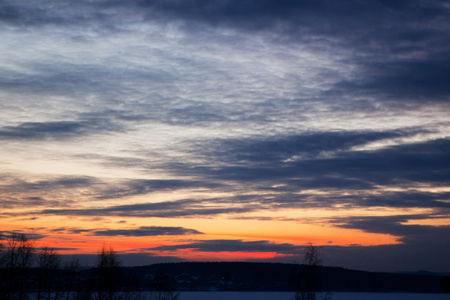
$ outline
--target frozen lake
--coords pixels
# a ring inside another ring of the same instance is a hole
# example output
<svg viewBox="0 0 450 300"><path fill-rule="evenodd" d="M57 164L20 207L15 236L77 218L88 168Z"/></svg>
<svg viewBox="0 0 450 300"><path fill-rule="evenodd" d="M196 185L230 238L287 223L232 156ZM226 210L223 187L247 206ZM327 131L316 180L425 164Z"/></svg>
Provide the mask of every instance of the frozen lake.
<svg viewBox="0 0 450 300"><path fill-rule="evenodd" d="M180 296L179 300L236 300L292 300L294 295L292 292L180 292ZM407 293L337 293L332 293L332 300L379 300L377 299L386 300L439 300L450 299L450 294L429 294ZM317 300L321 300L320 296Z"/></svg>

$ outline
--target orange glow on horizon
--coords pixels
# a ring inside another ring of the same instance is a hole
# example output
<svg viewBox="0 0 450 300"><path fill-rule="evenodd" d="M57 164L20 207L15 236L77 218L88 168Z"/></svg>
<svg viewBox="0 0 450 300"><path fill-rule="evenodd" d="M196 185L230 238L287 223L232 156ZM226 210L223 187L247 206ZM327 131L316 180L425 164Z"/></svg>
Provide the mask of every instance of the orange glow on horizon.
<svg viewBox="0 0 450 300"><path fill-rule="evenodd" d="M188 260L189 261L234 261L254 259L257 260L273 259L279 257L294 257L290 254L282 254L275 252L256 252L234 251L233 252L229 251L207 252L197 251L194 249L184 249L173 252L164 252L163 254L166 256L172 256Z"/></svg>
<svg viewBox="0 0 450 300"><path fill-rule="evenodd" d="M384 216L412 213L412 211L401 211L390 209L373 211L360 209L335 211L331 210L312 210L306 211L294 210L277 210L273 212L266 212L264 217L258 218L257 213L248 213L245 218L238 218L234 216L216 216L212 218L193 217L187 218L173 218L103 217L74 216L68 217L55 215L51 216L40 216L36 218L2 217L0 225L2 231L17 231L25 233L33 233L42 238L37 239L35 243L37 247L45 246L57 249L61 254L97 254L99 250L105 244L112 247L118 254L137 253L148 253L154 256L165 256L176 257L192 261L225 261L258 259L267 260L291 256L292 254L258 251L253 252L233 251L202 252L201 250L190 249L169 251L157 250L161 246L187 245L191 242L199 242L211 240L237 240L243 242L263 241L274 244L287 244L300 247L309 242L319 245L348 246L356 245L361 246L371 246L393 244L398 244L400 237L387 234L365 232L361 230L338 227L338 224L330 221L338 213L342 216L354 217L375 215ZM197 230L199 234L176 235L132 236L135 229L151 227L164 227L183 228ZM448 224L448 219L434 219L409 221L404 225L417 224L438 226ZM129 230L130 234L118 235L99 235L100 232L109 230ZM46 225L46 227L36 227L37 223ZM287 218L280 218L283 214Z"/></svg>

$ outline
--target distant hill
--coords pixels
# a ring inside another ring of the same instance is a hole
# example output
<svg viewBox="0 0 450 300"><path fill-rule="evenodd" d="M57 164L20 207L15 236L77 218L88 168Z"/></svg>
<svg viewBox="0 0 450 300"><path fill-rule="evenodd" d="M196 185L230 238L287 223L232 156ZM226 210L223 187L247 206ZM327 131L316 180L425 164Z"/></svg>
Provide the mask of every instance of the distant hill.
<svg viewBox="0 0 450 300"><path fill-rule="evenodd" d="M183 262L179 263L168 263L137 267L124 267L124 273L135 282L148 282L163 281L175 290L182 291L209 291L213 290L220 291L294 291L294 284L302 269L302 265L292 264L269 263L226 262ZM350 292L401 292L438 293L443 291L440 282L444 276L429 274L380 273L351 270L337 267L322 267L318 268L323 291Z"/></svg>

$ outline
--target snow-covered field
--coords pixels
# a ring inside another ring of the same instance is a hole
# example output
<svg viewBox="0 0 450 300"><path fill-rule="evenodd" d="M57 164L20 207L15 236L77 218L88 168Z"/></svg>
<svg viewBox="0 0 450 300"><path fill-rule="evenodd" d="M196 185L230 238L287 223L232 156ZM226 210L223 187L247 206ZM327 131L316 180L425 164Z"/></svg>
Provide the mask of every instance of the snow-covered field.
<svg viewBox="0 0 450 300"><path fill-rule="evenodd" d="M212 300L210 299L219 300L293 300L293 292L181 292L179 300ZM405 293L336 293L338 292L332 294L332 300L394 300L439 300L450 299L450 294L427 294ZM322 299L321 297L317 297L318 300Z"/></svg>

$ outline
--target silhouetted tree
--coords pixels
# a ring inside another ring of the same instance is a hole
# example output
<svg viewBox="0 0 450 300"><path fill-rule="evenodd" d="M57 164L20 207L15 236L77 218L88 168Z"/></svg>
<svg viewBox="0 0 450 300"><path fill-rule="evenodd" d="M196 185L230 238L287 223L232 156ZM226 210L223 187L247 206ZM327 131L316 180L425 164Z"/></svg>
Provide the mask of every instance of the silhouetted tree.
<svg viewBox="0 0 450 300"><path fill-rule="evenodd" d="M0 233L0 299L5 299L6 297L6 292L5 294L6 286L6 276L4 268L4 261L5 257L3 254L4 249L5 247L2 233Z"/></svg>
<svg viewBox="0 0 450 300"><path fill-rule="evenodd" d="M81 298L82 284L80 275L81 265L78 258L74 258L66 263L63 270L63 289L65 292L65 300L80 300Z"/></svg>
<svg viewBox="0 0 450 300"><path fill-rule="evenodd" d="M37 281L38 287L37 300L41 300L43 298L49 300L58 298L62 289L61 282L62 284L61 278L57 275L60 275L61 257L55 250L47 247L43 247L38 253L37 257L38 269L36 283Z"/></svg>
<svg viewBox="0 0 450 300"><path fill-rule="evenodd" d="M24 234L20 233L12 233L6 240L3 245L4 249L1 254L1 260L3 271L3 298L9 300L16 299L20 300L25 299L29 270L33 263L33 259L35 252L34 241Z"/></svg>
<svg viewBox="0 0 450 300"><path fill-rule="evenodd" d="M297 300L314 300L318 299L319 295L318 293L321 291L320 267L321 261L321 248L310 243L303 249L303 263L301 267L301 272L300 272L294 299ZM321 298L326 299L331 299L331 293L327 293Z"/></svg>
<svg viewBox="0 0 450 300"><path fill-rule="evenodd" d="M106 300L104 299L112 300L117 292L117 288L121 281L121 274L119 257L112 247L107 248L104 244L98 255L98 259L96 268L97 272L97 291L99 300Z"/></svg>

